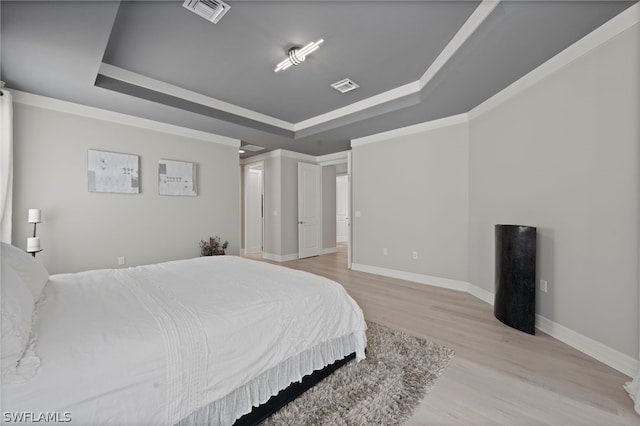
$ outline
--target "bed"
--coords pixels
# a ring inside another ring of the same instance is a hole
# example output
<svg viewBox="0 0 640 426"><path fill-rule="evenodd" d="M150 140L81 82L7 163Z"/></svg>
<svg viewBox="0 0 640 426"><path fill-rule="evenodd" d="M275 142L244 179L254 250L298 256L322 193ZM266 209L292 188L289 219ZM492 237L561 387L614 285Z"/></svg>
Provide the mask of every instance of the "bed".
<svg viewBox="0 0 640 426"><path fill-rule="evenodd" d="M23 416L22 420L41 421L45 417L75 424L161 425L190 424L229 425L291 384L307 375L354 353L357 361L365 358L366 326L361 309L338 283L312 274L235 256L203 257L121 269L108 269L49 276L43 266L21 250L2 243L2 403L3 421L16 421L5 416Z"/></svg>

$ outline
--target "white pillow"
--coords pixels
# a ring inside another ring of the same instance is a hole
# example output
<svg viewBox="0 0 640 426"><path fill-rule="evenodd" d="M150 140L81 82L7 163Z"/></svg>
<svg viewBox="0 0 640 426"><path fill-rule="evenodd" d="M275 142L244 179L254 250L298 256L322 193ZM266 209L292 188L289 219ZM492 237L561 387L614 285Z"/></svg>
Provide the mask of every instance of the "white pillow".
<svg viewBox="0 0 640 426"><path fill-rule="evenodd" d="M43 265L36 261L33 256L18 248L9 244L1 243L0 249L1 259L1 267L11 266L18 275L24 282L31 293L34 303L38 301L45 285L48 280L48 271Z"/></svg>
<svg viewBox="0 0 640 426"><path fill-rule="evenodd" d="M9 374L15 374L18 364L24 353L30 336L34 306L32 295L18 273L10 266L4 263L1 267L1 310L0 314L1 330L1 356L2 376Z"/></svg>

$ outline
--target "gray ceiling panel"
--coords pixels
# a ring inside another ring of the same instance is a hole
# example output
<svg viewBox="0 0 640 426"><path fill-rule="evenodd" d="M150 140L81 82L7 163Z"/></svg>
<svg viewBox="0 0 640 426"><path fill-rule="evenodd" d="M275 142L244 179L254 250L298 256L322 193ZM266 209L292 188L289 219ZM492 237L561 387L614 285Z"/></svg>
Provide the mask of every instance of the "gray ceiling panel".
<svg viewBox="0 0 640 426"><path fill-rule="evenodd" d="M294 130L289 128L204 105L166 93L98 75L102 62L292 123L326 113L419 79L476 8L479 2L379 1L228 1L232 7L229 13L215 26L183 8L180 1L0 1L0 77L11 88L235 138L270 150L280 148L318 156L349 149L351 139L465 112L478 105L616 15L637 1L503 1L422 89ZM323 36L325 43L300 66L277 73L272 70L292 45L301 45ZM349 77L362 87L343 96L329 87L331 83Z"/></svg>
<svg viewBox="0 0 640 426"><path fill-rule="evenodd" d="M475 37L460 48L422 92L423 103L432 101L436 91L446 100L444 104L458 104L457 110L462 112L470 110L548 60L620 12L620 4L615 2L589 2L578 7L574 2L546 2L518 1L516 2L503 2L476 32Z"/></svg>
<svg viewBox="0 0 640 426"><path fill-rule="evenodd" d="M441 51L477 6L479 2L350 2L309 2L231 2L232 8L218 24L214 25L183 8L180 2L123 2L105 54L105 62L137 73L290 122L298 122L417 80ZM274 69L292 46L301 46L321 38L326 41L301 65L275 74ZM352 78L362 87L355 91L342 95L330 88L330 84L345 78Z"/></svg>
<svg viewBox="0 0 640 426"><path fill-rule="evenodd" d="M1 12L0 19L1 42L0 78L10 87L35 93L48 95L61 94L63 100L65 92L85 91L93 85L99 64L119 6L119 2L56 2L52 1L12 2L3 0L0 4Z"/></svg>
<svg viewBox="0 0 640 426"><path fill-rule="evenodd" d="M138 98L169 106L209 117L271 133L292 139L295 135L293 131L288 130L244 117L180 98L170 95L128 83L99 74L94 85L99 87L118 92Z"/></svg>

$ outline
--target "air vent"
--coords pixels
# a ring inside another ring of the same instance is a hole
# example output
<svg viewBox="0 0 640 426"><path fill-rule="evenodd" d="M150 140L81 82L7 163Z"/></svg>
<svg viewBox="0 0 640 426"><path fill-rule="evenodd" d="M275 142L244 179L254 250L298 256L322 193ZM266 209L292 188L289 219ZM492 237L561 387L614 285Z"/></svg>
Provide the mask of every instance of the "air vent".
<svg viewBox="0 0 640 426"><path fill-rule="evenodd" d="M343 80L334 83L330 86L342 93L345 93L353 90L359 87L360 86L348 78Z"/></svg>
<svg viewBox="0 0 640 426"><path fill-rule="evenodd" d="M249 151L255 152L260 151L265 149L264 147L253 145L248 144L240 147L240 148L244 150Z"/></svg>
<svg viewBox="0 0 640 426"><path fill-rule="evenodd" d="M183 6L204 18L216 24L228 11L230 9L230 5L220 0L184 0Z"/></svg>

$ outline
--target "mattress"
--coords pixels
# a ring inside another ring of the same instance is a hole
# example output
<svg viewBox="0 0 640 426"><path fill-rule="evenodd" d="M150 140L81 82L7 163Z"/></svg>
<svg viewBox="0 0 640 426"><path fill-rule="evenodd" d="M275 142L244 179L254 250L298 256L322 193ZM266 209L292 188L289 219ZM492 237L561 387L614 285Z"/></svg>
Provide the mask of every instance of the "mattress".
<svg viewBox="0 0 640 426"><path fill-rule="evenodd" d="M38 306L33 330L35 338L34 350L41 361L36 375L24 383L2 383L2 412L57 415L73 424L172 425L181 421L188 423L228 424L303 376L353 352L363 360L366 343L366 326L361 309L338 283L309 273L233 256L212 256L123 269L100 270L50 276Z"/></svg>

